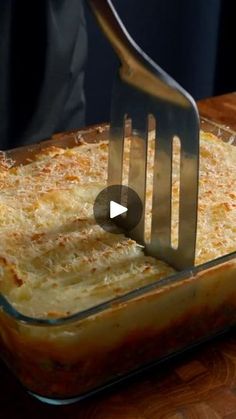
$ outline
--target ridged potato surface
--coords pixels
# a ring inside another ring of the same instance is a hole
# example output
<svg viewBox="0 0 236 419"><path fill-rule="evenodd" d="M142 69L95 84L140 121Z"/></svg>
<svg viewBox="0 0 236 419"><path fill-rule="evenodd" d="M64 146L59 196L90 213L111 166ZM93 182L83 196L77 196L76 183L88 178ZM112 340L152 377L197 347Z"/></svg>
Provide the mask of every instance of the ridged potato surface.
<svg viewBox="0 0 236 419"><path fill-rule="evenodd" d="M106 232L94 222L93 213L93 204L98 192L106 186L108 142L89 144L84 142L73 149L63 149L59 147L49 147L42 151L33 162L15 167L1 155L0 163L0 290L17 310L30 316L46 318L63 317L90 307L174 273L174 269L163 262L144 255L142 248L134 241L121 235L114 235ZM200 264L236 250L236 147L221 141L212 135L201 132L199 202L196 259L196 264ZM149 144L148 177L147 230L150 225L152 171L154 142ZM177 234L178 181L176 175L174 182L173 215L174 213L173 236ZM129 141L126 141L125 157L127 174ZM178 160L178 148L174 157Z"/></svg>

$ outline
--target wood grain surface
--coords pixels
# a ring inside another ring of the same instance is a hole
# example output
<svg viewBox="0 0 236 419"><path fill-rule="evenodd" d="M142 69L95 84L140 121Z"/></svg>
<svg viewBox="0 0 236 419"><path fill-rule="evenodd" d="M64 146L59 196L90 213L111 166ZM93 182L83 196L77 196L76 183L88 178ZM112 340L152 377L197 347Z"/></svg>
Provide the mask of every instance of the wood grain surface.
<svg viewBox="0 0 236 419"><path fill-rule="evenodd" d="M205 99L198 102L199 111L202 116L210 119L216 122L218 122L226 126L231 128L232 130L236 131L236 92L224 95L216 97Z"/></svg>
<svg viewBox="0 0 236 419"><path fill-rule="evenodd" d="M189 352L175 358L111 389L73 405L56 407L44 405L28 395L12 374L7 369L0 361L0 418L9 418L60 419L65 418L72 419L117 419L206 419L236 419L236 329L227 334L202 345ZM199 108L202 115L208 118L224 124L236 130L236 93L209 99L199 102Z"/></svg>
<svg viewBox="0 0 236 419"><path fill-rule="evenodd" d="M233 332L225 336L214 340L197 348L189 353L183 355L149 371L110 390L70 406L47 406L29 396L3 364L1 367L1 375L0 414L1 418L67 419L121 419L187 419L216 419L220 418L231 419L236 418L236 333Z"/></svg>

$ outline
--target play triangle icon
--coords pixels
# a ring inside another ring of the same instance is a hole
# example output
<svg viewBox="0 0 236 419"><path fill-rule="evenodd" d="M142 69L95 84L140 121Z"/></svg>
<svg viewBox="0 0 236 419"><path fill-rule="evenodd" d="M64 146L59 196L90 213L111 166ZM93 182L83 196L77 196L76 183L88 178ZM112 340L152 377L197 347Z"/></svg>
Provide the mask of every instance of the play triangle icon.
<svg viewBox="0 0 236 419"><path fill-rule="evenodd" d="M121 205L114 201L110 201L110 217L111 219L116 217L128 211L128 208L125 207Z"/></svg>

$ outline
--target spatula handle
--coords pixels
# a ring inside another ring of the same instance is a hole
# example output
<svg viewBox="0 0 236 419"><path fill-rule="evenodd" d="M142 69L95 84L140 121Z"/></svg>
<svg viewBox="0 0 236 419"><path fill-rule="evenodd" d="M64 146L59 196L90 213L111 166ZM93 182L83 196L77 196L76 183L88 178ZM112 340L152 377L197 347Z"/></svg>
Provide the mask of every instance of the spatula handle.
<svg viewBox="0 0 236 419"><path fill-rule="evenodd" d="M136 49L137 46L128 33L121 21L111 1L109 0L87 0L103 32L110 42L117 55L124 67L126 64L128 67L132 66L132 62L137 52Z"/></svg>
<svg viewBox="0 0 236 419"><path fill-rule="evenodd" d="M192 99L170 76L147 56L135 42L129 34L120 19L111 1L112 0L87 0L99 25L112 46L121 62L119 73L121 80L150 95L169 102L179 104L183 106L189 106L190 101L192 104Z"/></svg>

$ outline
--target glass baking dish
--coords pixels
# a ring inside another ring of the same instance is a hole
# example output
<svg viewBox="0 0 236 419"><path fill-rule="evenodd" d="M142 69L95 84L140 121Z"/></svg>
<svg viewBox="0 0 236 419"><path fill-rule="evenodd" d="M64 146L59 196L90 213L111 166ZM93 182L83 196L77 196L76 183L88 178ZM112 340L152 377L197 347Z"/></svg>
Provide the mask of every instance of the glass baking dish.
<svg viewBox="0 0 236 419"><path fill-rule="evenodd" d="M226 330L236 323L236 252L230 254L196 267L190 270L182 271L84 311L59 319L40 319L28 317L16 311L2 295L0 295L0 355L29 392L44 402L55 404L66 404L79 400L92 393L117 382L145 367L161 361L174 354ZM12 150L6 152L8 158L13 159L16 165L25 164L33 159L40 149L50 145L65 147L72 147L78 144L81 138L92 142L106 139L108 135L108 125L99 127L93 127L86 130L56 135L51 139L35 145ZM223 140L235 144L235 134L227 128L202 118L202 129L214 133Z"/></svg>

